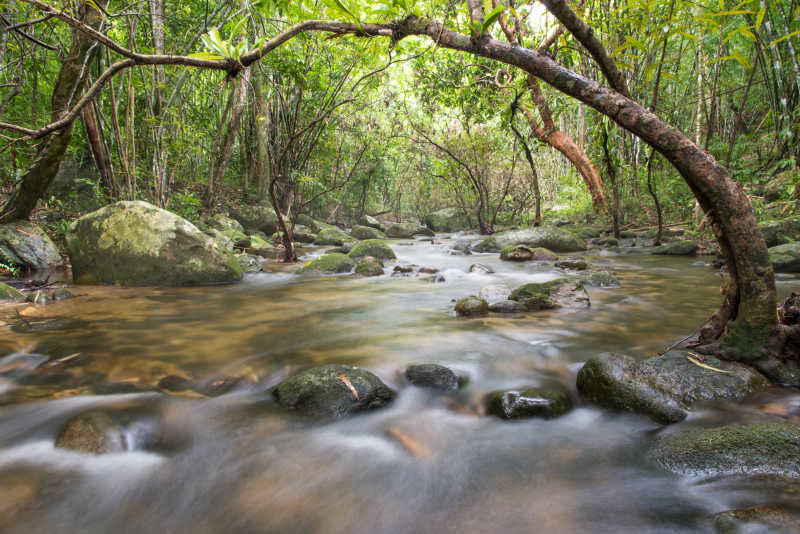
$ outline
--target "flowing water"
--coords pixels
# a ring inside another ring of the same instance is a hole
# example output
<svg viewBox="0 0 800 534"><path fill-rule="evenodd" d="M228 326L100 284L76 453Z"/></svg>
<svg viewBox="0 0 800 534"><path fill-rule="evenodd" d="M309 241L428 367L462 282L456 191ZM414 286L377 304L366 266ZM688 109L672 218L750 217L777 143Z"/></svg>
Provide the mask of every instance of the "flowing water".
<svg viewBox="0 0 800 534"><path fill-rule="evenodd" d="M232 286L173 289L74 288L80 297L44 307L7 308L0 318L0 433L0 531L11 533L265 533L695 532L709 530L708 515L733 508L795 500L797 487L759 479L694 479L666 473L648 459L648 448L663 429L644 417L579 405L562 418L506 421L482 415L480 398L491 390L558 379L574 390L575 373L589 356L609 350L647 358L698 328L718 304L720 279L715 270L693 259L644 255L586 256L591 263L618 275L621 289L589 288L592 308L470 319L453 316L454 300L501 282L511 287L564 276L550 265L504 263L494 255L453 256L445 243L392 241L399 262L439 268L447 281L434 284L417 277L385 276L367 279L299 276L277 267ZM288 414L275 405L268 390L293 372L324 363L351 363L373 371L400 394L389 408L325 424ZM64 422L77 413L97 408L136 407L148 414L127 429L130 451L96 456L54 448L54 440ZM698 409L684 425L708 425L731 420L763 420L769 401L800 403L797 391L770 391L744 403L719 403ZM452 395L439 395L403 384L401 373L409 363L442 363L469 377L469 386ZM128 382L149 390L165 375L177 375L208 384L237 384L228 393L216 397L148 392L96 395L98 384ZM173 446L155 453L139 446L141 436L156 426ZM42 374L31 370L77 352L79 364ZM780 294L800 288L800 279L779 278ZM472 262L491 266L494 274L468 273Z"/></svg>

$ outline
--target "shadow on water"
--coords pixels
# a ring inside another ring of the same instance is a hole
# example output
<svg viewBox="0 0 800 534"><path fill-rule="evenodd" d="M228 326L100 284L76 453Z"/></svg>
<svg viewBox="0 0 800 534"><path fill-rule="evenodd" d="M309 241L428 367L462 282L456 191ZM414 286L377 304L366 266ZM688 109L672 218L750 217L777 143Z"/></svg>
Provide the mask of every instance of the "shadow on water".
<svg viewBox="0 0 800 534"><path fill-rule="evenodd" d="M501 282L511 287L570 275L545 264L508 264L491 255L451 256L446 245L415 242L412 246L393 243L400 262L439 268L447 281L433 284L414 277L393 278L389 274L371 280L342 277L302 277L282 271L254 275L236 286L176 289L80 288L81 297L46 307L22 310L32 328L10 328L19 323L12 311L1 317L0 354L17 375L0 379L0 384L0 477L5 504L0 504L0 532L18 533L51 531L136 533L145 532L205 533L308 532L328 533L619 532L695 532L709 529L707 515L736 506L750 506L793 490L751 480L701 481L667 474L648 461L647 450L661 429L646 418L580 406L561 419L508 422L481 415L480 399L487 391L557 378L573 388L579 364L598 352L615 351L645 358L698 328L718 304L720 277L711 269L687 259L648 256L586 256L592 265L615 272L622 284L620 289L590 288L591 309L465 319L453 315L454 300ZM368 368L401 393L390 408L333 423L310 421L280 412L267 389L292 372L323 363L352 363ZM68 417L89 409L125 405L153 411L166 431L181 436L180 446L161 452L133 451L94 456L54 448L54 438ZM136 393L125 395L92 395L97 382L129 382L149 391L167 374L200 381L222 376L248 377L229 393L215 398L189 394ZM469 386L453 395L436 395L402 384L401 371L413 362L439 362L470 376ZM47 359L62 358L81 353L82 360L48 382L20 386L18 377ZM709 407L696 420L747 416L748 404ZM778 287L783 294L800 286L796 278L781 278ZM468 273L472 262L492 267L494 274Z"/></svg>

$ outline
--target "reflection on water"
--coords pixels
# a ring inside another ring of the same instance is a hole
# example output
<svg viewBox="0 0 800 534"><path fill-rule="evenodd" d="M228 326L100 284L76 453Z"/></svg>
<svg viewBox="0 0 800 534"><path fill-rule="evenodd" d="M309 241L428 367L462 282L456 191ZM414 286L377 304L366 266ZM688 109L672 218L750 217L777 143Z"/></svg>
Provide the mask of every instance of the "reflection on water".
<svg viewBox="0 0 800 534"><path fill-rule="evenodd" d="M512 286L564 276L547 265L504 263L492 255L452 256L445 244L393 244L400 262L439 268L446 280L443 284L388 276L368 280L345 277L301 277L283 270L251 276L235 286L179 289L76 288L81 297L48 307L5 310L0 322L0 486L8 497L0 509L0 532L23 533L62 530L73 532L186 532L453 533L501 531L540 532L691 532L708 529L707 515L730 508L760 504L768 495L765 483L748 480L703 482L665 474L647 461L645 451L660 428L644 418L581 406L560 419L507 422L480 415L480 399L486 391L557 378L574 389L574 373L588 356L610 350L647 358L698 328L718 304L720 277L712 270L688 259L646 256L588 256L593 265L612 271L621 279L622 289L590 289L591 309L472 319L454 317L453 301L497 282ZM267 389L297 370L322 363L353 363L370 369L401 394L388 409L328 425L286 416L272 402ZM91 456L53 448L54 435L70 415L108 405L138 407L156 413L161 430L177 445L160 453L139 451ZM404 386L399 373L413 362L441 362L471 377L468 387L449 397ZM173 395L148 392L168 374L200 382L235 376L230 393L213 398L190 392ZM728 403L702 411L696 420L764 415L754 406ZM142 393L95 395L99 384L132 383ZM781 278L778 289L784 294L800 286L795 278ZM468 273L472 262L491 266L494 274ZM43 359L65 358L64 364L41 370ZM786 496L769 494L771 503Z"/></svg>

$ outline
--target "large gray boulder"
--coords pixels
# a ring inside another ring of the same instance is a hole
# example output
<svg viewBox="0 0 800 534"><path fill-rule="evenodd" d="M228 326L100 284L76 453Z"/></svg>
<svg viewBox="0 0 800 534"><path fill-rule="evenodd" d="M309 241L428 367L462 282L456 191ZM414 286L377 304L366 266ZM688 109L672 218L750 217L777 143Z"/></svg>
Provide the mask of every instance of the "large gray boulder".
<svg viewBox="0 0 800 534"><path fill-rule="evenodd" d="M660 439L651 454L655 461L669 471L695 476L715 476L726 475L767 474L800 479L800 425L786 423L762 423L746 425L734 425L672 434Z"/></svg>
<svg viewBox="0 0 800 534"><path fill-rule="evenodd" d="M790 243L769 248L768 250L770 259L773 265L775 272L784 273L796 273L800 272L800 243Z"/></svg>
<svg viewBox="0 0 800 534"><path fill-rule="evenodd" d="M345 365L325 365L307 370L286 380L273 389L272 393L280 405L303 415L336 418L385 406L394 399L395 393L375 375L367 370Z"/></svg>
<svg viewBox="0 0 800 534"><path fill-rule="evenodd" d="M242 269L233 255L219 246L213 238L203 233L188 221L167 211L141 201L121 201L88 214L73 222L66 236L67 247L76 283L94 284L99 283L130 285L162 285L175 286L214 283L228 283L242 280Z"/></svg>
<svg viewBox="0 0 800 534"><path fill-rule="evenodd" d="M504 248L515 245L524 245L531 248L543 247L557 253L582 251L587 249L585 240L562 228L551 226L544 226L532 228L502 232L486 238L472 248L475 252L501 252Z"/></svg>
<svg viewBox="0 0 800 534"><path fill-rule="evenodd" d="M684 352L673 351L641 362L627 355L606 353L590 358L577 374L577 389L588 401L607 408L631 411L647 415L657 422L664 425L684 420L693 404L699 401L718 399L735 399L750 394L767 386L768 380L751 367L739 363L722 361L707 355L703 364L714 368L714 370L692 363Z"/></svg>
<svg viewBox="0 0 800 534"><path fill-rule="evenodd" d="M652 254L661 255L688 256L696 254L698 247L697 243L693 241L683 240L681 241L676 241L657 247L652 250Z"/></svg>
<svg viewBox="0 0 800 534"><path fill-rule="evenodd" d="M348 256L353 259L356 259L370 256L376 258L383 260L391 260L396 259L396 255L388 244L381 240L377 239L367 239L357 244L349 251Z"/></svg>
<svg viewBox="0 0 800 534"><path fill-rule="evenodd" d="M231 217L240 223L247 232L258 231L264 232L267 235L271 235L279 230L279 221L274 209L270 204L262 203L261 204L238 206L231 209Z"/></svg>
<svg viewBox="0 0 800 534"><path fill-rule="evenodd" d="M13 264L26 269L38 270L51 268L61 263L62 259L56 247L46 233L36 225L25 221L21 221L2 225L0 225L0 262Z"/></svg>
<svg viewBox="0 0 800 534"><path fill-rule="evenodd" d="M424 222L429 228L435 232L456 232L464 230L469 227L469 220L456 208L447 208L431 213L425 217Z"/></svg>
<svg viewBox="0 0 800 534"><path fill-rule="evenodd" d="M358 225L369 227L378 230L382 232L385 231L385 226L379 221L373 217L369 215L365 214L358 220Z"/></svg>
<svg viewBox="0 0 800 534"><path fill-rule="evenodd" d="M435 236L434 232L428 228L419 224L412 222L404 222L402 223L394 223L387 229L386 234L388 237L395 238L410 238L416 235Z"/></svg>
<svg viewBox="0 0 800 534"><path fill-rule="evenodd" d="M352 228L351 233L352 237L362 240L371 239L386 239L386 235L381 231L377 229L367 226L356 225Z"/></svg>

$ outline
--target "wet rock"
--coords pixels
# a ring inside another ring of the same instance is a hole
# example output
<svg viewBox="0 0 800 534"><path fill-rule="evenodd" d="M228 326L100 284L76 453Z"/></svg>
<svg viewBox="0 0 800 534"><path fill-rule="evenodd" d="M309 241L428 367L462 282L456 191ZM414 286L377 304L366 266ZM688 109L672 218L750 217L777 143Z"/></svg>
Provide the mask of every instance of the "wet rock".
<svg viewBox="0 0 800 534"><path fill-rule="evenodd" d="M584 270L588 269L589 265L586 261L582 260L577 260L569 259L556 262L555 267L568 270Z"/></svg>
<svg viewBox="0 0 800 534"><path fill-rule="evenodd" d="M589 307L590 301L581 281L560 278L547 282L526 284L516 289L509 295L509 300L520 302L529 311L546 310L560 308L582 308Z"/></svg>
<svg viewBox="0 0 800 534"><path fill-rule="evenodd" d="M259 260L257 256L249 254L243 254L238 256L237 255L237 260L245 273L254 273L261 272L262 270L261 262Z"/></svg>
<svg viewBox="0 0 800 534"><path fill-rule="evenodd" d="M486 274L490 274L494 273L492 268L482 264L472 264L469 268L469 272L471 273Z"/></svg>
<svg viewBox="0 0 800 534"><path fill-rule="evenodd" d="M240 223L246 232L259 231L263 232L267 235L271 235L277 231L279 227L279 221L274 209L270 204L266 203L259 203L261 204L238 206L231 209L231 217Z"/></svg>
<svg viewBox="0 0 800 534"><path fill-rule="evenodd" d="M47 304L48 300L47 293L46 291L36 291L28 294L25 301L38 305L43 305Z"/></svg>
<svg viewBox="0 0 800 534"><path fill-rule="evenodd" d="M0 261L7 263L9 262L25 269L36 270L49 269L54 267L62 262L62 258L53 242L45 232L35 224L23 221L0 225Z"/></svg>
<svg viewBox="0 0 800 534"><path fill-rule="evenodd" d="M367 239L357 244L350 250L348 254L352 259L356 259L369 256L383 260L391 260L396 259L396 255L387 243L378 239Z"/></svg>
<svg viewBox="0 0 800 534"><path fill-rule="evenodd" d="M206 225L210 228L223 232L230 230L237 232L244 233L245 229L239 221L220 214L218 214L206 220Z"/></svg>
<svg viewBox="0 0 800 534"><path fill-rule="evenodd" d="M716 534L743 534L755 532L793 534L800 534L800 512L779 506L757 506L749 508L725 511L714 515L712 520Z"/></svg>
<svg viewBox="0 0 800 534"><path fill-rule="evenodd" d="M158 381L157 389L165 391L176 392L180 392L192 389L194 385L192 381L184 377L177 375L169 375Z"/></svg>
<svg viewBox="0 0 800 534"><path fill-rule="evenodd" d="M488 394L484 400L485 407L488 413L504 419L515 419L529 417L553 418L562 415L571 409L572 403L565 387L557 382L549 382L540 386L535 386L495 391Z"/></svg>
<svg viewBox="0 0 800 534"><path fill-rule="evenodd" d="M607 271L596 271L586 275L581 276L581 280L585 285L606 288L615 288L620 287L619 279L614 275Z"/></svg>
<svg viewBox="0 0 800 534"><path fill-rule="evenodd" d="M769 381L751 367L735 362L724 362L707 355L703 363L725 372L713 371L696 365L687 359L687 354L679 351L672 351L642 362L626 355L607 353L590 358L577 374L577 389L588 401L607 408L631 411L644 414L661 424L669 424L683 420L692 406L698 401L740 398L766 387Z"/></svg>
<svg viewBox="0 0 800 534"><path fill-rule="evenodd" d="M471 255L472 249L470 240L461 239L457 239L452 246L452 250L462 253L465 255Z"/></svg>
<svg viewBox="0 0 800 534"><path fill-rule="evenodd" d="M294 241L301 243L313 243L316 238L316 234L311 228L304 225L297 224L292 232L292 237Z"/></svg>
<svg viewBox="0 0 800 534"><path fill-rule="evenodd" d="M26 300L26 296L21 292L15 288L4 283L0 282L0 301L9 301L23 302Z"/></svg>
<svg viewBox="0 0 800 534"><path fill-rule="evenodd" d="M478 296L490 303L498 301L502 301L507 299L511 293L510 287L503 283L499 283L497 284L491 284L480 289Z"/></svg>
<svg viewBox="0 0 800 534"><path fill-rule="evenodd" d="M194 391L203 395L210 397L216 397L226 394L243 384L246 378L239 376L223 376L210 379L193 386Z"/></svg>
<svg viewBox="0 0 800 534"><path fill-rule="evenodd" d="M364 226L378 230L382 232L385 230L385 226L379 221L373 217L365 214L358 221L358 225Z"/></svg>
<svg viewBox="0 0 800 534"><path fill-rule="evenodd" d="M322 225L317 221L310 216L306 214L300 214L296 216L295 221L297 225L302 225L310 229L314 233L318 233L322 229Z"/></svg>
<svg viewBox="0 0 800 534"><path fill-rule="evenodd" d="M271 243L264 239L260 236L255 234L250 235L250 248L248 249L248 253L264 258L274 257L278 249Z"/></svg>
<svg viewBox="0 0 800 534"><path fill-rule="evenodd" d="M467 218L456 208L446 208L432 213L426 216L424 221L427 226L435 232L457 232L467 229L469 225Z"/></svg>
<svg viewBox="0 0 800 534"><path fill-rule="evenodd" d="M510 300L500 300L502 301L493 302L489 304L489 311L495 313L509 313L507 314L521 313L527 311L526 307L522 304L516 301Z"/></svg>
<svg viewBox="0 0 800 534"><path fill-rule="evenodd" d="M785 218L775 221L766 222L759 224L759 228L763 235L768 247L772 247L783 244L786 244L800 239L800 215Z"/></svg>
<svg viewBox="0 0 800 534"><path fill-rule="evenodd" d="M57 288L50 293L49 298L54 301L57 302L71 299L76 297L72 292L65 288Z"/></svg>
<svg viewBox="0 0 800 534"><path fill-rule="evenodd" d="M395 274L402 275L406 275L412 273L414 269L414 267L409 265L398 265L394 267L393 272Z"/></svg>
<svg viewBox="0 0 800 534"><path fill-rule="evenodd" d="M428 363L424 364L411 365L406 369L405 374L408 381L416 386L436 389L448 391L452 391L459 388L459 378L457 374L450 369L441 365Z"/></svg>
<svg viewBox="0 0 800 534"><path fill-rule="evenodd" d="M533 248L522 245L512 245L503 249L500 256L501 260L508 261L554 261L559 258L556 254L544 248Z"/></svg>
<svg viewBox="0 0 800 534"><path fill-rule="evenodd" d="M341 246L347 242L353 241L352 237L340 229L333 227L325 228L319 232L314 241L314 244L321 245L332 245Z"/></svg>
<svg viewBox="0 0 800 534"><path fill-rule="evenodd" d="M786 423L764 423L747 425L732 425L673 434L661 439L652 450L652 458L668 471L695 476L766 474L796 478L800 477L800 426Z"/></svg>
<svg viewBox="0 0 800 534"><path fill-rule="evenodd" d="M444 276L440 273L439 273L434 274L434 275L423 278L423 280L424 280L431 283L444 283L446 280Z"/></svg>
<svg viewBox="0 0 800 534"><path fill-rule="evenodd" d="M792 243L768 248L769 256L774 268L775 272L784 273L796 273L800 272L800 243Z"/></svg>
<svg viewBox="0 0 800 534"><path fill-rule="evenodd" d="M355 242L348 242L344 244L344 245L327 250L327 253L333 253L348 254L352 251L356 244Z"/></svg>
<svg viewBox="0 0 800 534"><path fill-rule="evenodd" d="M371 372L360 368L342 365L325 365L307 370L284 381L272 390L273 395L281 406L305 415L337 418L363 411L384 407L394 399L395 393Z"/></svg>
<svg viewBox="0 0 800 534"><path fill-rule="evenodd" d="M409 238L415 235L423 235L432 237L435 235L433 231L419 224L411 222L406 222L402 223L394 223L387 229L386 234L388 237L395 238Z"/></svg>
<svg viewBox="0 0 800 534"><path fill-rule="evenodd" d="M225 251L232 252L234 248L234 241L227 235L218 229L213 228L204 232L212 238L220 249Z"/></svg>
<svg viewBox="0 0 800 534"><path fill-rule="evenodd" d="M524 245L531 248L541 247L557 253L582 251L586 249L586 244L583 239L564 229L550 226L542 226L533 228L503 232L486 238L472 248L475 252L501 252L504 248L514 245Z"/></svg>
<svg viewBox="0 0 800 534"><path fill-rule="evenodd" d="M588 239L597 238L601 236L604 231L606 231L606 228L602 226L590 225L584 226L576 225L567 227L566 229L579 237L583 239Z"/></svg>
<svg viewBox="0 0 800 534"><path fill-rule="evenodd" d="M352 228L351 235L356 238L361 240L372 239L386 239L386 235L379 230L371 227L357 225Z"/></svg>
<svg viewBox="0 0 800 534"><path fill-rule="evenodd" d="M353 260L345 254L338 253L334 253L321 256L307 264L299 271L303 273L344 273L351 272L355 266Z"/></svg>
<svg viewBox="0 0 800 534"><path fill-rule="evenodd" d="M468 296L470 297L463 298L458 301L455 306L455 311L458 316L479 316L488 315L489 309L488 303L484 299L473 296Z"/></svg>
<svg viewBox="0 0 800 534"><path fill-rule="evenodd" d="M439 268L424 266L426 267L421 267L418 272L422 274L435 274L439 272Z"/></svg>
<svg viewBox="0 0 800 534"><path fill-rule="evenodd" d="M239 281L242 277L242 270L235 258L217 245L215 241L184 219L147 203L139 201L121 201L86 215L74 222L67 233L66 239L74 277L77 283L118 283L124 285L167 285L172 286Z"/></svg>
<svg viewBox="0 0 800 534"><path fill-rule="evenodd" d="M657 247L652 250L652 254L663 255L669 255L688 256L696 254L699 245L693 241L676 241Z"/></svg>
<svg viewBox="0 0 800 534"><path fill-rule="evenodd" d="M366 256L359 260L355 268L355 273L359 275L368 277L375 276L380 276L384 274L384 268L380 259L370 256Z"/></svg>
<svg viewBox="0 0 800 534"><path fill-rule="evenodd" d="M55 443L55 447L93 454L101 454L126 451L127 447L123 427L108 412L97 410L83 413L68 420L60 431Z"/></svg>

